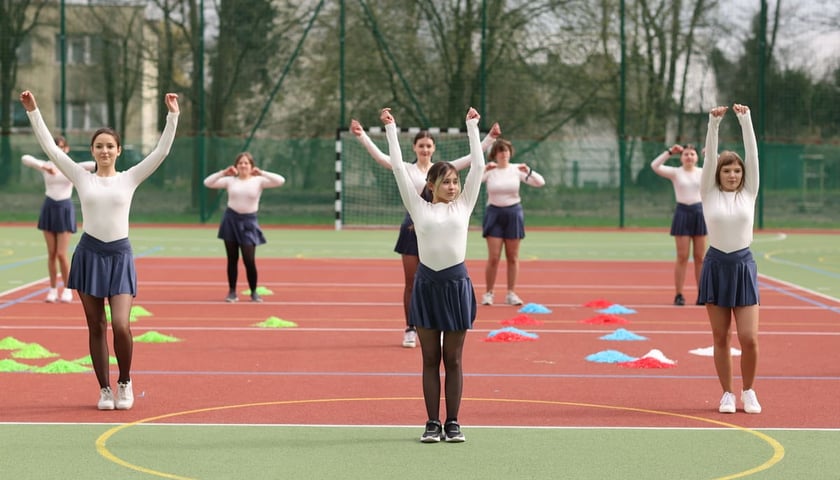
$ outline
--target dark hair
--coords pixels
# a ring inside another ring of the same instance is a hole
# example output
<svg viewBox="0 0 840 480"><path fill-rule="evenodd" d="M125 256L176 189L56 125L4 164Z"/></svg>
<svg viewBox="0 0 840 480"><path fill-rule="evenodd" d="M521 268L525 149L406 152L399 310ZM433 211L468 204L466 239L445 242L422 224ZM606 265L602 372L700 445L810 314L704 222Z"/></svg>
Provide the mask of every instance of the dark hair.
<svg viewBox="0 0 840 480"><path fill-rule="evenodd" d="M61 148L66 148L67 144L66 138L60 135L56 135L55 137L54 135L54 140L55 144Z"/></svg>
<svg viewBox="0 0 840 480"><path fill-rule="evenodd" d="M457 168L451 163L447 161L440 161L432 164L427 173L426 180L427 184L426 188L428 189L431 198L426 201L433 201L433 190L428 187L429 183L433 184L436 189L443 181L450 172L455 172L457 176Z"/></svg>
<svg viewBox="0 0 840 480"><path fill-rule="evenodd" d="M435 139L432 135L428 130L421 130L416 134L414 139L413 141L413 145L417 143L420 139L426 138L430 139L433 143L436 143Z"/></svg>
<svg viewBox="0 0 840 480"><path fill-rule="evenodd" d="M498 152L502 150L506 150L510 151L510 156L513 157L514 153L514 149L511 142L505 139L499 138L494 141L488 156L490 160L494 160Z"/></svg>
<svg viewBox="0 0 840 480"><path fill-rule="evenodd" d="M113 129L109 127L104 127L95 131L91 139L91 147L93 147L94 142L97 137L101 134L106 134L110 135L114 138L116 142L118 147L121 147L121 139L119 134Z"/></svg>
<svg viewBox="0 0 840 480"><path fill-rule="evenodd" d="M695 151L696 153L698 150L694 144L688 143L683 145L682 146L683 150L690 149Z"/></svg>
<svg viewBox="0 0 840 480"><path fill-rule="evenodd" d="M742 168L742 177L736 191L740 191L744 184L744 179L746 171L744 162L736 152L726 150L726 151L721 152L718 158L718 163L716 168L715 179L716 184L720 189L721 185L720 178L722 167L737 163Z"/></svg>

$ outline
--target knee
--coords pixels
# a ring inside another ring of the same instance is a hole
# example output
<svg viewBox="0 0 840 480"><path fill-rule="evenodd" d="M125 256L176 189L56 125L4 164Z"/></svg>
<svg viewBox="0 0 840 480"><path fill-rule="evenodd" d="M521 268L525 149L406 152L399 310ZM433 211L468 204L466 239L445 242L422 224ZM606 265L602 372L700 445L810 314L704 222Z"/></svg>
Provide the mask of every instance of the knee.
<svg viewBox="0 0 840 480"><path fill-rule="evenodd" d="M713 333L713 341L715 346L719 348L729 348L731 341L731 337L728 331L724 333Z"/></svg>

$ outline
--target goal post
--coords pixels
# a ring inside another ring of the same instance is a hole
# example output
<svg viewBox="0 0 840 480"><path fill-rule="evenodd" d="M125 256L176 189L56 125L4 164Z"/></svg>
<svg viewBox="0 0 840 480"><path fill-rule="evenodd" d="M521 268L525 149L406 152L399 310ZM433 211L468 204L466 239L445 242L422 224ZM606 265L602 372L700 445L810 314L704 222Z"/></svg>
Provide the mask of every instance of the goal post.
<svg viewBox="0 0 840 480"><path fill-rule="evenodd" d="M347 128L337 129L336 137L335 218L335 229L340 230L345 227L364 228L394 227L400 224L405 214L405 210L392 171L377 163L369 154L362 143ZM449 128L450 129L412 127L399 129L399 141L404 161L411 162L416 158L413 148L414 137L421 131L428 131L434 137L435 145L434 161L451 161L469 154L469 143L465 129ZM384 127L372 127L367 130L367 134L383 153L389 153Z"/></svg>

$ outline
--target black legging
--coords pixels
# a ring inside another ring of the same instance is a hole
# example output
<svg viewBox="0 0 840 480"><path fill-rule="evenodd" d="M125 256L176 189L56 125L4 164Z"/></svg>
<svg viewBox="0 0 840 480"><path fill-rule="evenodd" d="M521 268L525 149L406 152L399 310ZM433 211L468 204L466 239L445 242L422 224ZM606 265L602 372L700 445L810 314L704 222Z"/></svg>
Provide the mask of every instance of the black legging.
<svg viewBox="0 0 840 480"><path fill-rule="evenodd" d="M446 410L446 420L457 420L460 406L463 387L462 354L467 330L442 332L438 330L429 329L418 327L417 330L421 345L423 367L422 380L424 399L429 420L439 420L441 383L440 378L440 365L443 361L445 374L444 387ZM441 333L443 337L443 341L441 346Z"/></svg>
<svg viewBox="0 0 840 480"><path fill-rule="evenodd" d="M256 245L241 245L234 241L227 241L226 239L225 244L227 259L227 274L230 291L235 291L237 282L239 253L241 250L243 263L245 267L248 284L252 294L256 292L258 277L255 260Z"/></svg>

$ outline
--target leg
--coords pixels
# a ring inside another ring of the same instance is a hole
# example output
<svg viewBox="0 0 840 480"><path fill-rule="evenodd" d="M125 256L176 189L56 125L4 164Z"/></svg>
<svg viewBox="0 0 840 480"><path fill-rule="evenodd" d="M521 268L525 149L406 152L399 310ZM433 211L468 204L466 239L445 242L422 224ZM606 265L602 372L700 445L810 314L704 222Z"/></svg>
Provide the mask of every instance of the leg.
<svg viewBox="0 0 840 480"><path fill-rule="evenodd" d="M518 278L519 264L519 251L521 239L505 239L504 244L507 272L507 288L509 292L513 292Z"/></svg>
<svg viewBox="0 0 840 480"><path fill-rule="evenodd" d="M734 313L738 338L742 352L740 365L743 384L743 390L747 390L752 389L756 374L757 368L759 350L758 343L759 311L759 305L746 306L734 308Z"/></svg>
<svg viewBox="0 0 840 480"><path fill-rule="evenodd" d="M457 421L462 396L463 386L462 354L466 335L466 330L459 331L448 331L443 333L443 360L445 372L446 421Z"/></svg>
<svg viewBox="0 0 840 480"><path fill-rule="evenodd" d="M676 252L676 260L674 272L674 277L676 294L682 295L684 286L690 247L691 237L689 236L675 236Z"/></svg>
<svg viewBox="0 0 840 480"><path fill-rule="evenodd" d="M731 309L727 307L720 307L716 305L706 304L707 311L712 331L713 339L714 364L719 380L721 386L724 392L732 392L732 368L730 348Z"/></svg>
<svg viewBox="0 0 840 480"><path fill-rule="evenodd" d="M702 267L706 249L706 236L692 236L693 244L693 252L694 272L696 284L699 286Z"/></svg>
<svg viewBox="0 0 840 480"><path fill-rule="evenodd" d="M404 288L403 301L405 321L407 328L413 328L409 319L409 308L413 287L414 279L419 262L419 256L401 254L404 273Z"/></svg>
<svg viewBox="0 0 840 480"><path fill-rule="evenodd" d="M55 289L57 286L57 259L58 237L57 233L47 231L43 231L43 235L46 243L48 257L47 259L50 288Z"/></svg>
<svg viewBox="0 0 840 480"><path fill-rule="evenodd" d="M258 277L255 259L256 245L242 245L240 248L242 253L242 257L246 272L247 281L251 290L252 298L256 293Z"/></svg>
<svg viewBox="0 0 840 480"><path fill-rule="evenodd" d="M109 387L109 353L107 339L107 323L104 305L104 298L94 297L84 293L79 294L84 309L89 335L89 349L93 368L99 384L101 388Z"/></svg>
<svg viewBox="0 0 840 480"><path fill-rule="evenodd" d="M439 420L441 383L440 378L441 348L440 337L442 333L438 330L428 329L420 327L418 330L418 335L421 344L422 362L423 366L422 371L422 380L423 392L427 414L429 420Z"/></svg>
<svg viewBox="0 0 840 480"><path fill-rule="evenodd" d="M130 327L130 313L133 301L133 297L129 294L121 294L109 297L109 303L111 311L111 321L113 333L113 339L115 354L117 359L119 370L119 375L118 382L125 383L130 380L130 371L133 353L133 339Z"/></svg>
<svg viewBox="0 0 840 480"><path fill-rule="evenodd" d="M62 232L57 234L56 252L55 255L61 273L62 281L66 289L69 274L70 264L68 254L68 249L71 236L71 232Z"/></svg>
<svg viewBox="0 0 840 480"><path fill-rule="evenodd" d="M485 270L486 292L492 293L494 289L499 264L503 245L503 239L498 237L492 237L488 236L486 239L488 254L487 262Z"/></svg>
<svg viewBox="0 0 840 480"><path fill-rule="evenodd" d="M236 242L224 240L227 260L227 277L230 292L235 294L238 274L239 246Z"/></svg>

